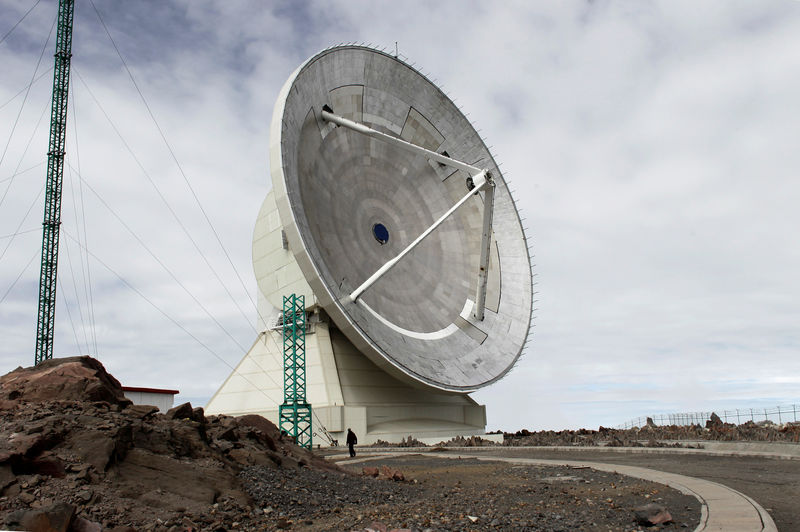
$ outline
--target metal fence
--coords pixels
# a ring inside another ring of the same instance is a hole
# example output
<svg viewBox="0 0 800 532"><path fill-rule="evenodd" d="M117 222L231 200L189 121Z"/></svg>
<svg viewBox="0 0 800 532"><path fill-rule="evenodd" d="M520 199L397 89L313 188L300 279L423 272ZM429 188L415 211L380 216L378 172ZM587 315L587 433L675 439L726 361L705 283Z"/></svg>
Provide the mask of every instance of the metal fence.
<svg viewBox="0 0 800 532"><path fill-rule="evenodd" d="M740 425L749 421L758 422L770 421L779 424L790 422L798 422L800 414L800 405L793 404L763 408L748 408L731 410L713 411L720 417L723 422ZM652 419L654 424L664 426L675 425L679 426L698 425L704 426L711 417L712 411L707 412L697 412L662 414L635 418L617 427L621 429L646 426L648 417Z"/></svg>

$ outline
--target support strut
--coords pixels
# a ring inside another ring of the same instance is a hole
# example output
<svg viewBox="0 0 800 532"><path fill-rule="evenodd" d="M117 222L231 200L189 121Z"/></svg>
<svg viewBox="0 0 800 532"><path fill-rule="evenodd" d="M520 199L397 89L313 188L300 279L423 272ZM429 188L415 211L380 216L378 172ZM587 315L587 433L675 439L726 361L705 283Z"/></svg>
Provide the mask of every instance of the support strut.
<svg viewBox="0 0 800 532"><path fill-rule="evenodd" d="M476 183L475 189L471 190L452 207L421 234L417 238L395 257L389 260L382 266L360 286L357 288L346 298L345 303L357 301L361 294L392 269L396 264L416 247L448 218L460 207L466 203L470 198L478 193L488 182L485 178L486 173L482 172L475 177Z"/></svg>
<svg viewBox="0 0 800 532"><path fill-rule="evenodd" d="M330 122L430 159L466 172L472 177L474 188L395 257L389 260L357 288L340 301L345 304L356 302L363 293L389 271L438 227L471 197L484 190L484 202L480 261L479 266L476 299L473 315L478 321L483 321L484 314L492 229L494 194L495 184L490 173L485 170L376 130L365 125L334 114L326 104L321 111L322 120Z"/></svg>

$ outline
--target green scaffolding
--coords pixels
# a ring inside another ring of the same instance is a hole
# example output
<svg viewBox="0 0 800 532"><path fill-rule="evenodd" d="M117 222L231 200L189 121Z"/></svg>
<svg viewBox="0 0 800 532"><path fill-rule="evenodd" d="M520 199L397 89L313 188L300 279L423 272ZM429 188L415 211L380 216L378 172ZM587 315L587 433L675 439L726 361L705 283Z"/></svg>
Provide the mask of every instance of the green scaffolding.
<svg viewBox="0 0 800 532"><path fill-rule="evenodd" d="M306 324L304 297L293 295L283 297L283 349L284 401L279 410L279 421L280 429L293 437L297 444L308 449L312 448L312 416L311 405L307 403L306 398L305 332Z"/></svg>
<svg viewBox="0 0 800 532"><path fill-rule="evenodd" d="M59 4L50 128L48 150L42 248L35 353L35 365L52 358L56 303L57 269L59 238L59 229L61 221L61 203L66 131L68 93L74 12L74 0L60 0Z"/></svg>

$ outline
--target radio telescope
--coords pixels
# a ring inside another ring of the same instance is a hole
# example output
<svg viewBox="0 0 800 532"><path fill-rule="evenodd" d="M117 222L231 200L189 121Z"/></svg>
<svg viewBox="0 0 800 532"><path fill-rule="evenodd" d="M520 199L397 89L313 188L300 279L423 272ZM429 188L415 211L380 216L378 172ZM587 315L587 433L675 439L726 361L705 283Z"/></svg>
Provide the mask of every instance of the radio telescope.
<svg viewBox="0 0 800 532"><path fill-rule="evenodd" d="M259 307L264 331L207 405L208 412L234 415L258 413L276 421L282 397L282 350L277 311L285 294L304 295L310 324L306 339L307 393L317 418L335 437L351 426L361 442L392 441L411 435L424 441L485 432L486 412L467 393L496 382L508 372L520 354L529 332L532 296L529 251L512 196L486 145L456 105L425 76L395 56L361 46L341 46L324 50L303 63L288 79L277 98L270 130L270 159L272 186L259 212L253 239L253 260L259 291Z"/></svg>

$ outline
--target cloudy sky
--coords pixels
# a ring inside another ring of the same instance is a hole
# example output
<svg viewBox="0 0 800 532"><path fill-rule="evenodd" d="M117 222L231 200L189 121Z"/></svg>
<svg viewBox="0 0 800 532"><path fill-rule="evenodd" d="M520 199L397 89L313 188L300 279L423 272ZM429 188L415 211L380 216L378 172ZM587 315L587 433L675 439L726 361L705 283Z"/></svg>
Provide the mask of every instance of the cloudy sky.
<svg viewBox="0 0 800 532"><path fill-rule="evenodd" d="M123 384L181 389L179 398L202 404L212 395L255 338L255 285L250 258L252 230L261 201L269 189L268 126L279 87L301 62L327 46L353 41L394 49L438 82L470 116L502 162L534 245L538 295L533 340L515 369L501 382L474 395L488 409L488 429L610 427L646 414L800 403L800 1L759 1L359 2L94 1L125 62L124 66L89 0L76 0L55 350L56 356L93 353ZM33 363L45 166L54 41L55 0L1 0L0 25L0 374Z"/></svg>

